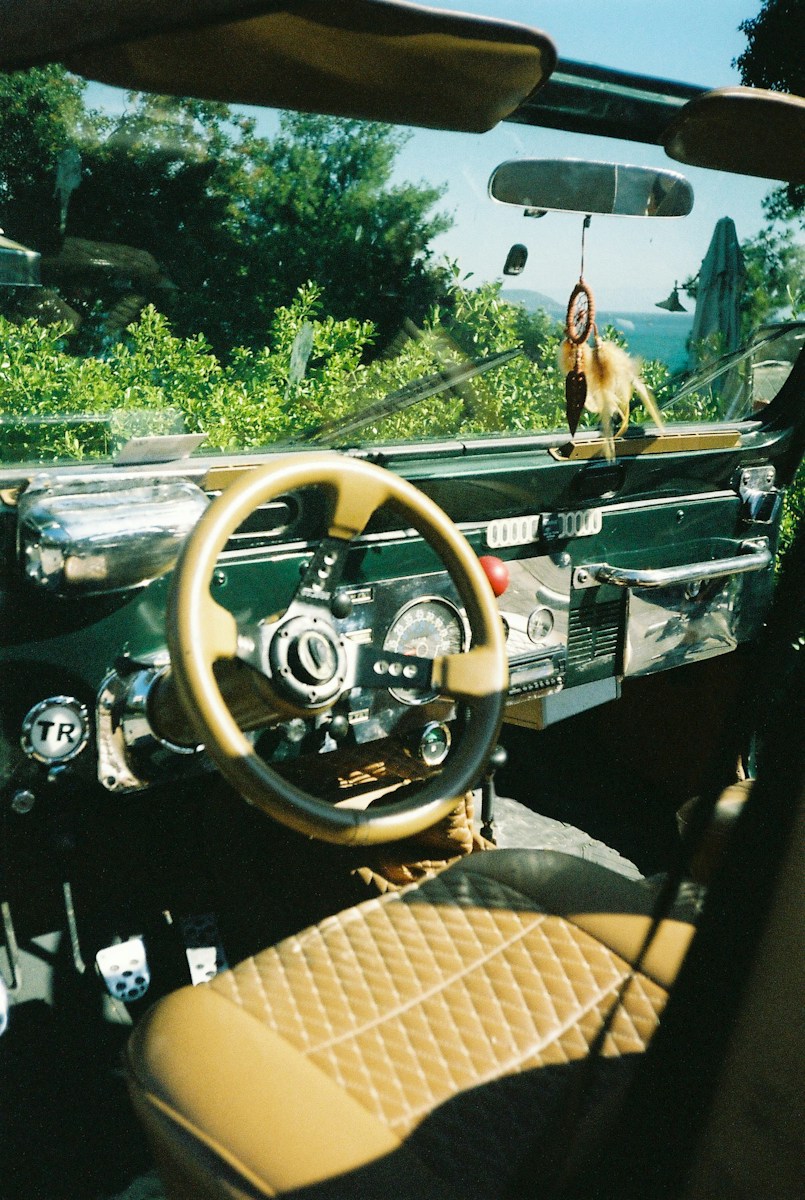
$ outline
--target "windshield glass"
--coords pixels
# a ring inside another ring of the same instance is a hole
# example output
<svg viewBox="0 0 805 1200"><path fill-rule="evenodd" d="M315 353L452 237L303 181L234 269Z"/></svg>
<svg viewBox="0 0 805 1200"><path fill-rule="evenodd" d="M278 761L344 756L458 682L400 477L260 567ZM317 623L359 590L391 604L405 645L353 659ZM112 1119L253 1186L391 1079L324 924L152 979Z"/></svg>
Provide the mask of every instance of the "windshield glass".
<svg viewBox="0 0 805 1200"><path fill-rule="evenodd" d="M568 438L566 375L580 366L593 379L597 366L563 341L568 301L582 275L592 336L584 351L615 346L620 399L610 411L594 391L579 417L579 432L651 425L660 409L669 423L751 420L779 392L804 341L803 230L778 183L674 163L659 146L506 122L483 135L408 128L122 91L83 81L57 66L0 77L0 454L6 463L116 457L139 444L146 459L172 438L170 453L236 452L280 445L357 446L542 434ZM595 164L597 195L627 167L645 206L660 172L675 172L674 194L684 189L684 215L638 216L599 210L579 191L578 211L551 211L550 200L571 162ZM539 208L529 202L527 187L502 201L490 195L490 176L510 160L546 160ZM735 80L725 51L722 77L702 81L714 85ZM551 33L551 5L541 19Z"/></svg>

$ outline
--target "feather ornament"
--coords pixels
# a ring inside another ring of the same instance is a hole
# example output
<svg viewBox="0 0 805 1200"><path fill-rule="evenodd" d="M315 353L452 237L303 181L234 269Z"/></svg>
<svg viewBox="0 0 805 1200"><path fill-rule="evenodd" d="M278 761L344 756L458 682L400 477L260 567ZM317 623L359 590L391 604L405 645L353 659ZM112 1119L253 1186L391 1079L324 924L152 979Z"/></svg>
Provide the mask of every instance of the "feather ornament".
<svg viewBox="0 0 805 1200"><path fill-rule="evenodd" d="M573 345L566 339L561 342L559 353L559 366L566 373L579 369L587 379L587 393L583 406L601 420L605 454L609 458L614 458L614 439L623 435L629 423L630 402L633 395L637 396L654 422L661 428L664 424L654 396L640 375L640 364L617 344L597 338L594 347L587 342L581 345Z"/></svg>

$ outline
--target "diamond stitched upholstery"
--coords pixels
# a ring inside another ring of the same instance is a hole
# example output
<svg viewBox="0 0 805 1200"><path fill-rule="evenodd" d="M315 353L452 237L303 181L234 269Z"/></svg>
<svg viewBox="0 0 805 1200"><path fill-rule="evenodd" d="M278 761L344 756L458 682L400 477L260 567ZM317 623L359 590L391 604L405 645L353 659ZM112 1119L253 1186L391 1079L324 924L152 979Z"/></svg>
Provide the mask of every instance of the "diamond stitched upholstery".
<svg viewBox="0 0 805 1200"><path fill-rule="evenodd" d="M243 1008L307 1056L359 1102L403 1136L434 1108L465 1089L528 1069L582 1058L629 967L621 957L567 920L544 913L530 899L493 877L453 870L413 889L382 897L330 919L250 959L207 985ZM644 1049L655 1028L667 993L644 975L636 975L607 1040L605 1055L619 1055Z"/></svg>

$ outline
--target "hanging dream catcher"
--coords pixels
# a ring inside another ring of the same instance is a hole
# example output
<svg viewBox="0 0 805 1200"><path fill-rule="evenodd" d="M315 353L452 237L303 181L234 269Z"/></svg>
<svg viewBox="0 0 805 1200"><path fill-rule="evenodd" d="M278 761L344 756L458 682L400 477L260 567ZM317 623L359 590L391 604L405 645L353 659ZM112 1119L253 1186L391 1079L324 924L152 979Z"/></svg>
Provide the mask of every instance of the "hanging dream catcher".
<svg viewBox="0 0 805 1200"><path fill-rule="evenodd" d="M591 332L597 333L594 321L595 309L593 293L581 275L571 294L566 314L565 335L565 360L564 365L567 372L565 382L566 412L571 435L575 434L588 394L588 386L585 360L588 340Z"/></svg>
<svg viewBox="0 0 805 1200"><path fill-rule="evenodd" d="M586 216L582 228L580 278L571 293L566 313L565 334L559 353L560 365L565 374L566 413L571 436L575 436L583 409L599 416L604 437L604 447L607 457L614 457L614 439L622 435L629 424L630 401L633 394L639 398L656 424L662 428L663 422L653 395L641 378L639 365L620 345L600 339L595 322L595 303L592 290L584 278L584 257L585 235L592 218ZM593 346L589 341L591 334L594 340Z"/></svg>

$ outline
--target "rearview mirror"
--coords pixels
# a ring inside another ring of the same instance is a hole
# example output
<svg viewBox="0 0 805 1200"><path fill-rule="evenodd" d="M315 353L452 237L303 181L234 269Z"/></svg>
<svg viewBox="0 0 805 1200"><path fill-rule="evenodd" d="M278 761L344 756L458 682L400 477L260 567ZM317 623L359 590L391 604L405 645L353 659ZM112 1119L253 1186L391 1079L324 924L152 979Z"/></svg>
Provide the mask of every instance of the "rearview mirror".
<svg viewBox="0 0 805 1200"><path fill-rule="evenodd" d="M503 162L493 171L489 183L489 195L497 201L536 210L647 217L675 217L688 215L693 206L693 191L689 182L676 172L638 166L570 159L520 159Z"/></svg>

